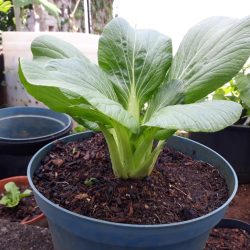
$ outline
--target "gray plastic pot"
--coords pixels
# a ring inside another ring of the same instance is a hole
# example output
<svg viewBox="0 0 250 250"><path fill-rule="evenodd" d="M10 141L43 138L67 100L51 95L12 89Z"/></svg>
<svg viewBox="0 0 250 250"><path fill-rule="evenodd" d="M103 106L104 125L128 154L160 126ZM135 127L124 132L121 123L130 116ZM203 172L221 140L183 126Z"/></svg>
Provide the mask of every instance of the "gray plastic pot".
<svg viewBox="0 0 250 250"><path fill-rule="evenodd" d="M223 206L204 216L194 219L177 223L154 225L134 225L108 222L83 216L69 211L53 203L43 196L36 188L32 182L33 174L39 165L42 158L50 151L54 144L53 142L44 147L35 154L31 160L28 167L28 178L38 204L40 208L48 218L49 225L55 250L132 250L136 249L159 250L202 250L208 237L210 231L223 217L230 202L233 198L236 192L238 184L236 174L228 162L214 151L200 144L188 139L174 136L168 140L167 145L195 158L209 163L217 167L226 180L228 187L230 196ZM59 140L67 142L90 137L94 134L91 131L79 134L71 135Z"/></svg>
<svg viewBox="0 0 250 250"><path fill-rule="evenodd" d="M28 164L33 155L41 148L51 142L67 135L70 133L72 126L72 120L68 115L55 112L49 109L34 107L11 107L0 109L0 179L13 176L24 175L26 174Z"/></svg>

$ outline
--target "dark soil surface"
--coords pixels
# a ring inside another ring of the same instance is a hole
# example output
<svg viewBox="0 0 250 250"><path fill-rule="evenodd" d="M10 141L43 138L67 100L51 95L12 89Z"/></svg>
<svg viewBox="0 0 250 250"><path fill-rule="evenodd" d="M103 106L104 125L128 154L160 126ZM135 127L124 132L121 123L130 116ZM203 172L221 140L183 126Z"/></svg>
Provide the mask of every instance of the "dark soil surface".
<svg viewBox="0 0 250 250"><path fill-rule="evenodd" d="M242 220L246 222L250 223L250 184L244 184L239 186L238 191L232 202L231 201L227 214L226 212L226 217L228 218L232 218Z"/></svg>
<svg viewBox="0 0 250 250"><path fill-rule="evenodd" d="M0 205L0 219L5 219L14 222L27 221L42 213L37 205L33 195L30 196L21 199L19 204L15 207L9 208L2 205ZM19 186L21 192L30 187L28 186ZM0 193L0 197L4 196L3 192L1 195Z"/></svg>
<svg viewBox="0 0 250 250"><path fill-rule="evenodd" d="M201 216L221 206L228 197L228 191L224 180L213 166L200 161L195 161L179 152L174 151L168 148L164 149L160 156L157 164L151 176L140 180L122 180L115 178L112 172L110 160L106 144L102 135L98 134L89 139L79 142L73 142L66 145L60 144L55 145L54 149L44 159L41 166L36 172L34 179L34 183L41 193L46 197L62 207L80 214L96 218L115 222L137 224L156 224L176 222L187 220Z"/></svg>
<svg viewBox="0 0 250 250"><path fill-rule="evenodd" d="M0 250L53 250L51 238L48 228L44 228L35 226L27 225L21 225L20 223L14 222L10 223L9 221L0 219Z"/></svg>
<svg viewBox="0 0 250 250"><path fill-rule="evenodd" d="M220 228L216 229L215 227L211 232L205 248L205 250L249 250L250 248L250 236L246 231L239 229Z"/></svg>

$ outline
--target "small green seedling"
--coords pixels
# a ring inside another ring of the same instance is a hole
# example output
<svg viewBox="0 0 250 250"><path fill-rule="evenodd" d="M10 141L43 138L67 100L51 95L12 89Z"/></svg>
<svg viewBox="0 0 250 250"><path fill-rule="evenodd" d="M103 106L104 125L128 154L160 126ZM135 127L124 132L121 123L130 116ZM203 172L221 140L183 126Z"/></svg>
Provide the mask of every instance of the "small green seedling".
<svg viewBox="0 0 250 250"><path fill-rule="evenodd" d="M90 186L94 185L97 181L97 179L95 178L88 178L90 179L86 179L84 182L84 183L86 186Z"/></svg>
<svg viewBox="0 0 250 250"><path fill-rule="evenodd" d="M10 208L13 207L17 206L22 198L30 196L32 191L30 189L26 189L22 194L19 189L14 182L9 182L5 184L4 189L6 190L6 194L1 198L0 203L0 204Z"/></svg>

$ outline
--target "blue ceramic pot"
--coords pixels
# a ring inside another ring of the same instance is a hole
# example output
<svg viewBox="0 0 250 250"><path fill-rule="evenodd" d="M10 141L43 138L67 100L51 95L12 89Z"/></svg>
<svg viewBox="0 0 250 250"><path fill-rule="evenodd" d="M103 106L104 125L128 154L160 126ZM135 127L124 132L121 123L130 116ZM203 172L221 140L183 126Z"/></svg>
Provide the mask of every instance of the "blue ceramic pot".
<svg viewBox="0 0 250 250"><path fill-rule="evenodd" d="M114 223L91 218L71 212L53 203L43 196L36 188L32 182L33 174L40 164L41 159L52 149L54 143L48 144L35 154L31 160L28 167L28 178L38 204L43 212L47 216L55 250L147 250L202 250L209 235L210 229L214 227L223 217L230 202L236 193L238 181L235 172L226 160L212 150L200 144L185 138L174 136L168 140L167 145L192 157L209 163L217 167L221 173L226 179L229 191L229 197L225 204L208 214L198 218L182 222L168 224L152 225L137 225ZM61 139L64 142L74 141L80 139L88 138L94 135L91 131L79 134L71 135Z"/></svg>
<svg viewBox="0 0 250 250"><path fill-rule="evenodd" d="M26 175L28 164L32 156L42 147L52 141L61 137L63 137L69 134L72 127L72 120L68 115L55 112L49 109L34 107L11 107L0 109L0 179L12 176L21 175Z"/></svg>

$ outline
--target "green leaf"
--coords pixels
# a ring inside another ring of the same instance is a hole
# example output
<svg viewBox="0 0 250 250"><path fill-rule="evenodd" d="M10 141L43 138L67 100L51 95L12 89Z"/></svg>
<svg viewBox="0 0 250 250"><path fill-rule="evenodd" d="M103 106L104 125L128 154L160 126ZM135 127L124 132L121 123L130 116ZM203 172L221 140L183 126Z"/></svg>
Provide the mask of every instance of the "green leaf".
<svg viewBox="0 0 250 250"><path fill-rule="evenodd" d="M78 49L69 43L66 42L53 36L47 35L42 35L32 41L31 50L34 57L37 60L45 61L45 62L49 59L59 59L70 58L75 57L80 58L86 62L90 62Z"/></svg>
<svg viewBox="0 0 250 250"><path fill-rule="evenodd" d="M83 126L79 124L75 127L74 127L72 132L74 133L78 133L86 131L86 127Z"/></svg>
<svg viewBox="0 0 250 250"><path fill-rule="evenodd" d="M12 6L11 1L3 1L1 0L0 3L0 12L2 12L7 13Z"/></svg>
<svg viewBox="0 0 250 250"><path fill-rule="evenodd" d="M144 126L152 126L170 130L172 129L177 130L177 129L184 130L192 132L214 132L222 129L236 122L240 117L242 110L241 105L234 102L228 101L209 101L205 102L192 104L180 105L176 105L170 106L163 108L154 114L150 120Z"/></svg>
<svg viewBox="0 0 250 250"><path fill-rule="evenodd" d="M171 39L160 33L152 30L134 30L123 18L115 18L106 26L100 38L98 52L98 60L100 67L110 75L120 100L126 108L138 118L141 106L148 100L154 91L163 81L172 59L172 48Z"/></svg>
<svg viewBox="0 0 250 250"><path fill-rule="evenodd" d="M162 129L158 131L157 131L154 137L156 140L165 140L167 139L174 134L175 134L176 130L174 129L169 130L167 129Z"/></svg>
<svg viewBox="0 0 250 250"><path fill-rule="evenodd" d="M13 5L16 7L20 7L18 8L23 7L24 7L28 5L32 4L35 2L32 0L13 0Z"/></svg>
<svg viewBox="0 0 250 250"><path fill-rule="evenodd" d="M6 183L4 187L7 193L8 192L12 192L16 194L20 193L19 190L19 189L14 182L9 182L7 183Z"/></svg>
<svg viewBox="0 0 250 250"><path fill-rule="evenodd" d="M148 117L155 111L167 105L174 105L180 103L192 103L202 98L227 82L238 73L248 58L250 53L250 16L241 20L223 17L211 17L203 21L189 30L181 43L177 53L174 58L165 83L150 103L150 113Z"/></svg>
<svg viewBox="0 0 250 250"><path fill-rule="evenodd" d="M34 56L34 60L30 62L22 59L20 60L19 73L21 80L27 89L29 93L33 95L50 107L55 108L53 98L55 98L58 109L69 114L73 113L73 116L81 116L88 115L92 121L96 122L95 118L104 118L100 121L117 122L129 128L133 131L137 130L138 124L131 114L124 109L121 104L117 102L117 97L111 82L101 70L95 65L91 63L82 55L77 55L77 57L70 57L78 52L73 48L72 55L69 51L71 50L70 45L58 39L52 39L57 44L59 49L53 50L47 49L43 52L42 48L46 47L47 37L43 36L32 44L32 51ZM62 53L60 50L65 43L67 53ZM51 46L51 37L48 40L48 49ZM40 93L41 85L44 88ZM57 59L50 59L52 58L59 58Z"/></svg>
<svg viewBox="0 0 250 250"><path fill-rule="evenodd" d="M90 105L86 104L86 101L79 95L69 91L55 87L49 87L45 86L33 85L29 84L24 76L22 71L20 67L21 63L19 66L19 76L27 91L31 94L38 100L44 103L49 107L54 110L58 112L63 112L68 114L81 124L87 127L86 125L89 124L88 128L97 128L92 123L92 126L90 121L99 121L103 122L105 124L109 124L110 121L99 112ZM91 120L89 121L84 120L86 119Z"/></svg>
<svg viewBox="0 0 250 250"><path fill-rule="evenodd" d="M85 131L87 129L95 131L100 131L100 129L97 123L89 121L90 120L83 119L83 118L79 116L75 116L74 119L74 120L80 124L79 127L78 131L76 129L76 132L82 132L80 129L80 127L84 128Z"/></svg>
<svg viewBox="0 0 250 250"><path fill-rule="evenodd" d="M20 200L21 199L27 197L29 197L32 193L33 192L29 189L26 189L24 192L19 195Z"/></svg>
<svg viewBox="0 0 250 250"><path fill-rule="evenodd" d="M250 75L244 75L243 73L239 73L235 79L235 80L237 84L238 89L240 93L240 97L241 99L249 109L250 107Z"/></svg>
<svg viewBox="0 0 250 250"><path fill-rule="evenodd" d="M6 191L6 194L1 198L0 203L1 204L6 206L7 207L14 207L18 205L20 200L20 193L19 189L14 182L7 182L4 187Z"/></svg>

